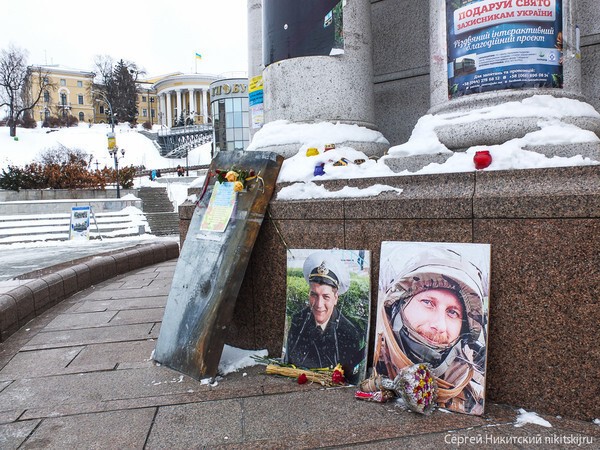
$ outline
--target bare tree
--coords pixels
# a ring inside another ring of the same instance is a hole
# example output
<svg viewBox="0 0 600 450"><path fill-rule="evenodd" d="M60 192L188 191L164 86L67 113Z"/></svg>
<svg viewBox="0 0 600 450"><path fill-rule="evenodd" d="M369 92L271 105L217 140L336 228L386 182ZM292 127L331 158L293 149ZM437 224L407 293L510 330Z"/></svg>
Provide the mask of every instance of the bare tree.
<svg viewBox="0 0 600 450"><path fill-rule="evenodd" d="M40 67L37 70L37 76L39 77L37 85L32 84L33 69L27 67L27 52L10 44L8 50L1 49L0 54L0 107L7 106L9 111L9 115L8 120L11 138L16 136L16 129L18 121L24 113L31 111L40 100L44 92L48 87L48 74L43 72ZM36 92L31 92L34 87Z"/></svg>

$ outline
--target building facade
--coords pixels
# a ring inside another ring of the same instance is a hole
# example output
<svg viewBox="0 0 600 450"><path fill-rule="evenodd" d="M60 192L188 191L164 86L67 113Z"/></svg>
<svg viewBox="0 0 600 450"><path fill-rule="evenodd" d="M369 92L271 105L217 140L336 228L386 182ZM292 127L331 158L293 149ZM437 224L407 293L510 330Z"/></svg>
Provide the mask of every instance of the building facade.
<svg viewBox="0 0 600 450"><path fill-rule="evenodd" d="M210 109L210 84L218 79L215 75L203 74L183 74L179 73L165 76L153 84L158 106L158 123L169 128L180 125L192 124L211 124Z"/></svg>
<svg viewBox="0 0 600 450"><path fill-rule="evenodd" d="M245 150L249 143L249 113L248 82L248 78L228 78L213 82L210 86L211 112L213 127L213 144L214 152L233 150Z"/></svg>
<svg viewBox="0 0 600 450"><path fill-rule="evenodd" d="M153 84L159 79L149 79L137 82L138 86L137 102L138 112L137 121L140 125L148 121L151 125L158 124L158 99Z"/></svg>
<svg viewBox="0 0 600 450"><path fill-rule="evenodd" d="M137 81L138 91L137 97L138 123L149 122L152 126L157 124L170 128L178 125L182 119L184 123L207 124L211 123L210 110L210 83L217 80L216 76L205 74L190 74L174 73ZM96 73L54 65L48 66L30 66L29 71L29 89L25 96L31 96L33 92L38 92L40 80L47 85L40 100L32 112L32 119L42 122L50 116L62 118L75 117L79 122L96 123L110 123L108 106L103 102L94 100L93 83Z"/></svg>
<svg viewBox="0 0 600 450"><path fill-rule="evenodd" d="M51 116L66 119L70 116L77 118L81 122L95 122L95 108L92 96L92 84L95 76L93 72L72 69L56 65L48 66L33 66L29 68L30 72L29 78L31 87L30 92L39 92L39 82L44 83L47 87L42 91L42 96L32 112L32 119L42 121Z"/></svg>

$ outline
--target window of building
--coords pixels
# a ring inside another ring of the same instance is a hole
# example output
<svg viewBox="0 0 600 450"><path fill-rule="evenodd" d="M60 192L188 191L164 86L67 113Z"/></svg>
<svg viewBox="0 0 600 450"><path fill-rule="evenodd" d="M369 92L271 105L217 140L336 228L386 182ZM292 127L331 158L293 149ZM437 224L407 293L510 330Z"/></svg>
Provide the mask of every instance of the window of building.
<svg viewBox="0 0 600 450"><path fill-rule="evenodd" d="M66 86L66 79L60 79L60 86Z"/></svg>
<svg viewBox="0 0 600 450"><path fill-rule="evenodd" d="M67 104L67 97L66 93L61 93L60 96L61 101L61 105L63 105L63 106Z"/></svg>
<svg viewBox="0 0 600 450"><path fill-rule="evenodd" d="M99 108L99 112L100 114L104 114L104 106L101 105Z"/></svg>
<svg viewBox="0 0 600 450"><path fill-rule="evenodd" d="M80 94L78 96L78 103L79 105L83 105L84 103L84 96Z"/></svg>
<svg viewBox="0 0 600 450"><path fill-rule="evenodd" d="M142 96L141 99L142 102L145 103L147 102L146 96Z"/></svg>
<svg viewBox="0 0 600 450"><path fill-rule="evenodd" d="M81 87L79 88L83 87L83 83L80 79L78 82L77 80L77 87Z"/></svg>
<svg viewBox="0 0 600 450"><path fill-rule="evenodd" d="M42 100L46 103L49 103L50 99L50 95L48 91L44 91L44 100Z"/></svg>
<svg viewBox="0 0 600 450"><path fill-rule="evenodd" d="M47 77L44 77L43 80L43 84L45 85L49 84L49 81Z"/></svg>
<svg viewBox="0 0 600 450"><path fill-rule="evenodd" d="M154 118L155 116L155 109L151 109L151 117Z"/></svg>
<svg viewBox="0 0 600 450"><path fill-rule="evenodd" d="M142 109L142 115L143 117L147 117L148 116L147 111L147 109Z"/></svg>
<svg viewBox="0 0 600 450"><path fill-rule="evenodd" d="M80 122L84 122L85 118L84 114L83 112L79 112L78 117Z"/></svg>

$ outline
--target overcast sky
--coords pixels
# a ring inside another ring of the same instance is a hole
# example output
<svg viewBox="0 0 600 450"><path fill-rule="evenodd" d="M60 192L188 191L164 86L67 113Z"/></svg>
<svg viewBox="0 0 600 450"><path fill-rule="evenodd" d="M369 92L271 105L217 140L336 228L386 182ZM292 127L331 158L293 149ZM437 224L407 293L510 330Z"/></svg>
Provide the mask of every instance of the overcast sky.
<svg viewBox="0 0 600 450"><path fill-rule="evenodd" d="M108 55L117 60L122 59L134 62L150 76L160 75L178 71L186 73L208 73L218 75L225 72L247 72L247 0L147 0L140 2L125 0L106 0L92 3L73 0L61 0L54 2L43 0L31 0L19 1L8 0L2 3L0 22L0 49L6 49L12 44L29 52L28 64L58 64L76 69L93 70L94 55ZM202 54L202 60L196 60L195 52Z"/></svg>

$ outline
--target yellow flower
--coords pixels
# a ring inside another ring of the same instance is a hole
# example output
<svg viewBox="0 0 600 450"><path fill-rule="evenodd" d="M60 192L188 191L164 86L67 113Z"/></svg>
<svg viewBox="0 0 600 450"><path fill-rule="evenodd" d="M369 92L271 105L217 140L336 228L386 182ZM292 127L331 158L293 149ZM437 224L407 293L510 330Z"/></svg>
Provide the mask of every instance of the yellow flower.
<svg viewBox="0 0 600 450"><path fill-rule="evenodd" d="M233 182L239 179L239 174L236 172L232 170L229 170L225 176L225 177L229 182Z"/></svg>
<svg viewBox="0 0 600 450"><path fill-rule="evenodd" d="M238 192L243 191L244 187L242 182L238 181L235 181L234 186L234 192Z"/></svg>

